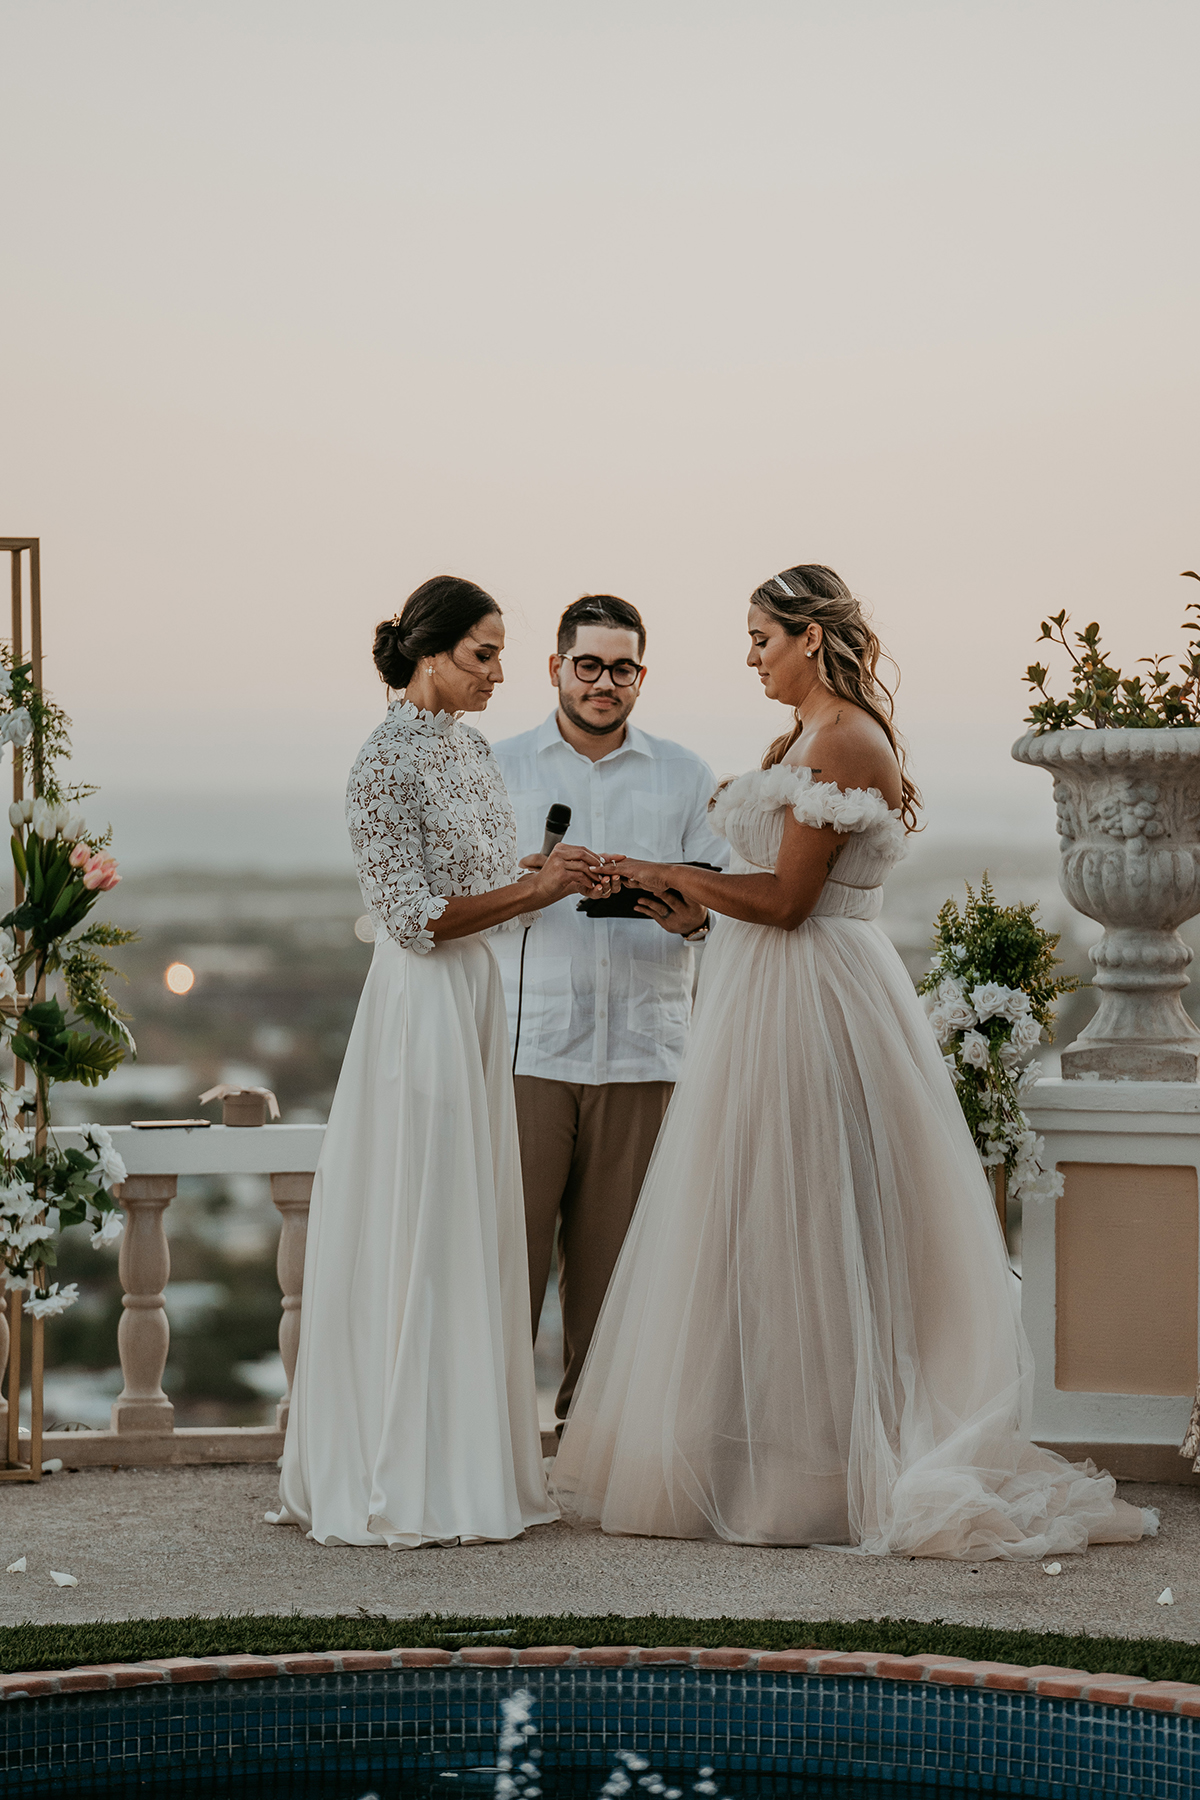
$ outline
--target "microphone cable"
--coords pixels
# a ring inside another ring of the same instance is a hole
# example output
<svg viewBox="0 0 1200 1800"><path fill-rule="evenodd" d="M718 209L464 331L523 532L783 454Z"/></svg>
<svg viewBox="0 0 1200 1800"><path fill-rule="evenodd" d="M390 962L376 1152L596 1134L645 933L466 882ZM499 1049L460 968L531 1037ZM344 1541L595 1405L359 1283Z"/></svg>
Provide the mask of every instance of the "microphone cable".
<svg viewBox="0 0 1200 1800"><path fill-rule="evenodd" d="M571 807L562 803L552 803L546 817L541 855L548 857L556 846L565 836L571 821ZM515 1079L523 1010L524 971L528 937L532 925L527 925L523 928L519 967L518 1003L511 1072Z"/></svg>
<svg viewBox="0 0 1200 1800"><path fill-rule="evenodd" d="M519 1047L522 1018L524 971L528 935L531 927L527 925L523 929L519 969L518 1002L517 1017L512 1060L512 1073L515 1079L517 1058Z"/></svg>

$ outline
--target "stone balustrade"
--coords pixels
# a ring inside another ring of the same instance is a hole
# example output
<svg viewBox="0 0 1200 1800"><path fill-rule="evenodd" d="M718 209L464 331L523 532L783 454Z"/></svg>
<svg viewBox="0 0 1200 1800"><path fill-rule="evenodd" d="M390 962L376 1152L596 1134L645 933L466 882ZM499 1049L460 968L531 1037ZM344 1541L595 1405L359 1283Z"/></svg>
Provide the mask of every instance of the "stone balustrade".
<svg viewBox="0 0 1200 1800"><path fill-rule="evenodd" d="M60 1458L65 1466L261 1462L275 1461L282 1452L289 1398L280 1401L273 1427L175 1428L173 1407L161 1385L171 1339L163 1295L170 1275L170 1254L164 1219L180 1176L252 1173L270 1176L272 1198L283 1219L276 1261L281 1292L280 1351L290 1391L297 1355L308 1204L325 1126L304 1124L182 1129L110 1128L129 1175L118 1194L127 1217L119 1264L124 1293L118 1343L124 1386L113 1407L110 1430L45 1433L42 1456ZM73 1134L66 1128L54 1134L66 1146Z"/></svg>
<svg viewBox="0 0 1200 1800"><path fill-rule="evenodd" d="M1188 1082L1039 1081L1027 1105L1031 1125L1045 1137L1047 1163L1063 1171L1065 1196L1024 1208L1022 1309L1037 1363L1032 1435L1072 1458L1091 1456L1123 1479L1200 1482L1178 1454L1196 1384L1198 1293L1197 1184L1200 1180L1200 1089ZM124 1382L107 1431L46 1432L42 1454L68 1466L272 1462L281 1455L289 1401L281 1399L273 1426L176 1429L173 1407L162 1386L171 1336L163 1299L171 1264L164 1219L181 1175L267 1174L282 1223L276 1261L282 1301L278 1343L290 1393L298 1346L308 1206L324 1125L270 1125L262 1127L154 1131L114 1126L111 1133L129 1174L119 1193L128 1220L119 1258L124 1294L118 1344ZM544 1450L553 1453L553 1434L543 1434Z"/></svg>

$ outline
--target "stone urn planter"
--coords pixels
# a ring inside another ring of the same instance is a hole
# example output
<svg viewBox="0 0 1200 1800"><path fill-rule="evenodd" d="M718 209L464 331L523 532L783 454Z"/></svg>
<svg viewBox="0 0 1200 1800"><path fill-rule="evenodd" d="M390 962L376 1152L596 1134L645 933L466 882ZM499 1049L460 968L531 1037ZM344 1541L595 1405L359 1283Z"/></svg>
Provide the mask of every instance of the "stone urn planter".
<svg viewBox="0 0 1200 1800"><path fill-rule="evenodd" d="M1200 727L1066 730L1024 735L1012 748L1013 759L1052 772L1061 852L1060 886L1074 908L1104 925L1104 936L1090 951L1100 1003L1093 1020L1061 1057L1063 1077L1179 1081L1200 1080L1200 1030L1188 1017L1180 999L1193 953L1178 935L1178 927L1200 912Z"/></svg>

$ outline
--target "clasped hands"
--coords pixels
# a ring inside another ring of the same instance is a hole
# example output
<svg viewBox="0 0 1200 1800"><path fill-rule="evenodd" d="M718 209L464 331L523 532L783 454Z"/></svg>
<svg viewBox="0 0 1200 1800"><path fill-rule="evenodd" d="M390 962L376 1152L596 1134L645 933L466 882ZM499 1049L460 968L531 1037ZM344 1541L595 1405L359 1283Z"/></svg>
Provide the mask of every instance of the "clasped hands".
<svg viewBox="0 0 1200 1800"><path fill-rule="evenodd" d="M666 931L684 936L699 929L707 917L707 907L684 899L671 885L677 877L672 864L640 861L617 854L599 855L582 846L559 843L547 857L537 853L521 859L520 867L532 871L540 905L547 905L574 892L592 900L608 898L623 887L645 889L649 895L636 902L636 913L654 920Z"/></svg>

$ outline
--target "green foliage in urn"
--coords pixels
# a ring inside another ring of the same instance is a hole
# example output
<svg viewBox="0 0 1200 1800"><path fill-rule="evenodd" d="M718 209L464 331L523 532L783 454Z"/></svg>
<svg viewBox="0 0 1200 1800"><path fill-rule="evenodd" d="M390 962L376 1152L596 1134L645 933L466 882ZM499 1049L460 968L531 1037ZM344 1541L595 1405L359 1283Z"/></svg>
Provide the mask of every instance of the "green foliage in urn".
<svg viewBox="0 0 1200 1800"><path fill-rule="evenodd" d="M1055 700L1045 687L1051 671L1039 662L1027 668L1025 681L1041 698L1032 704L1026 720L1038 734L1083 725L1099 728L1176 728L1200 725L1200 602L1188 603L1181 628L1186 634L1185 656L1176 669L1182 680L1175 680L1164 655L1141 658L1149 673L1126 678L1120 669L1113 667L1101 645L1099 624L1093 622L1067 639L1068 614L1064 610L1042 622L1040 637L1065 648L1071 660L1072 686L1064 700ZM1200 573L1184 571L1182 576L1200 581Z"/></svg>
<svg viewBox="0 0 1200 1800"><path fill-rule="evenodd" d="M948 898L938 915L931 968L919 985L930 1021L941 1045L965 1117L985 1167L1006 1166L1013 1194L1035 1199L1056 1192L1059 1178L1045 1173L1041 1164L1042 1143L1029 1127L1021 1102L1039 1073L1034 1055L1044 1029L1051 1036L1055 1000L1079 986L1078 979L1056 975L1059 936L1038 924L1035 904L1000 905L985 873L978 894L967 883L965 908Z"/></svg>

